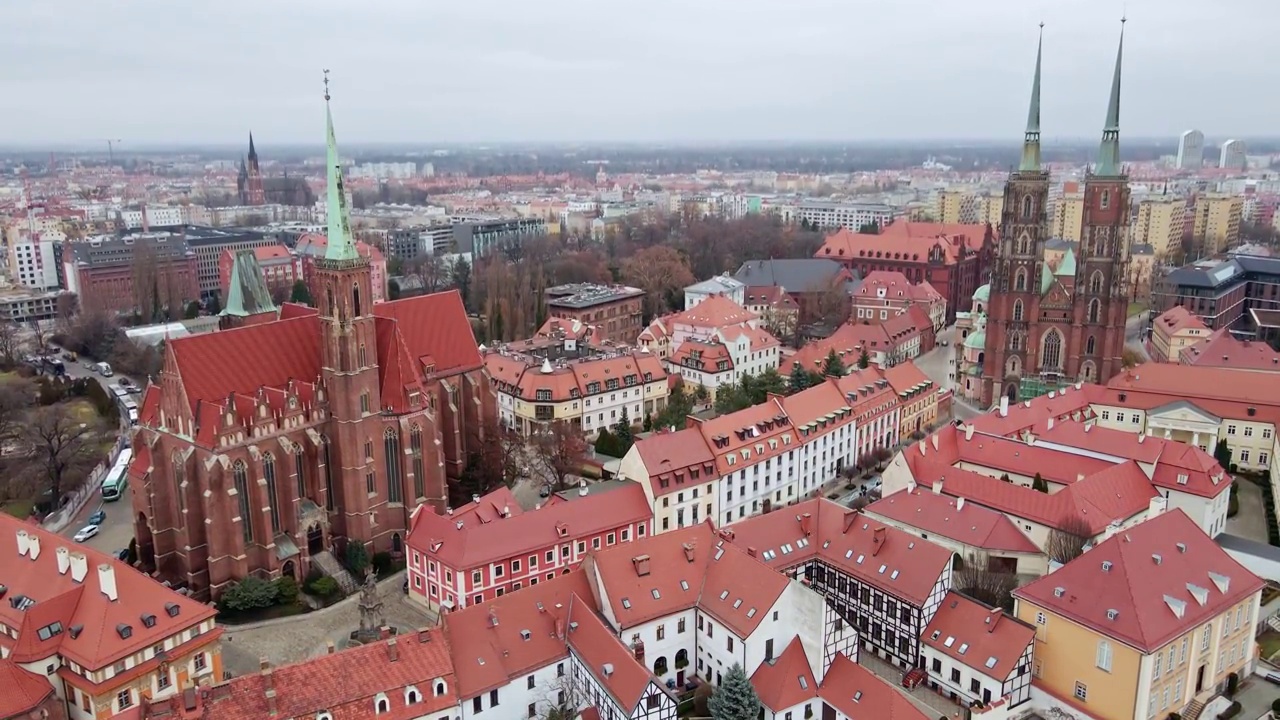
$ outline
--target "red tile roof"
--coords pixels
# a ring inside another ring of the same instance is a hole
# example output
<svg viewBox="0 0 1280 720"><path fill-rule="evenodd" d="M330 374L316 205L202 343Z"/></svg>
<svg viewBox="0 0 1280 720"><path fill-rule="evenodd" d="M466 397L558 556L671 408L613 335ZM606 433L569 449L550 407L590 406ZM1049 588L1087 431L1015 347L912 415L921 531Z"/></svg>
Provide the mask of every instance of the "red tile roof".
<svg viewBox="0 0 1280 720"><path fill-rule="evenodd" d="M666 327L673 327L677 324L708 328L709 327L718 328L745 323L760 319L757 314L746 309L724 295L711 295L690 309L665 316L661 319Z"/></svg>
<svg viewBox="0 0 1280 720"><path fill-rule="evenodd" d="M205 697L202 717L212 720L260 720L264 718L311 718L324 710L343 720L408 720L444 711L458 704L457 688L453 673L449 644L442 630L432 629L408 633L389 639L240 677L213 688ZM389 712L376 713L375 698L383 692L389 704ZM406 703L405 688L416 687L420 700L413 704ZM270 688L275 691L275 712L269 707L267 692ZM159 713L165 708L157 702L151 717L170 717ZM436 680L444 680L445 693L436 695Z"/></svg>
<svg viewBox="0 0 1280 720"><path fill-rule="evenodd" d="M1183 330L1190 329L1209 330L1199 316L1192 314L1185 306L1178 305L1166 311L1156 318L1153 324L1164 332L1171 335Z"/></svg>
<svg viewBox="0 0 1280 720"><path fill-rule="evenodd" d="M857 664L839 652L828 669L820 687L820 694L823 700L851 720L933 720L915 706L905 695L870 671Z"/></svg>
<svg viewBox="0 0 1280 720"><path fill-rule="evenodd" d="M0 694L0 718L17 718L34 710L50 696L54 693L54 688L46 678L23 668L10 659L0 659L0 688L5 689Z"/></svg>
<svg viewBox="0 0 1280 720"><path fill-rule="evenodd" d="M749 517L724 529L734 544L756 554L766 565L783 570L813 559L818 559L890 594L922 606L939 577L951 564L952 552L940 546L823 498L805 501L767 514Z"/></svg>
<svg viewBox="0 0 1280 720"><path fill-rule="evenodd" d="M776 713L817 698L819 686L815 680L799 635L793 637L784 650L772 660L761 663L751 677L751 682L761 702L772 711Z"/></svg>
<svg viewBox="0 0 1280 720"><path fill-rule="evenodd" d="M844 228L827 237L815 257L855 263L859 258L889 260L926 264L935 248L941 251L944 264L953 264L959 260L962 253L969 255L978 252L982 247L989 226L982 224L962 224L916 223L899 220L892 223L876 235L857 233Z"/></svg>
<svg viewBox="0 0 1280 720"><path fill-rule="evenodd" d="M505 685L513 680L568 656L566 637L570 602L576 596L580 605L595 605L586 571L578 569L498 598L443 615L442 621L449 644L460 698L466 699Z"/></svg>
<svg viewBox="0 0 1280 720"><path fill-rule="evenodd" d="M6 656L18 662L31 662L59 654L90 670L98 670L216 616L213 608L173 591L113 557L44 530L36 526L0 513L0 579L6 587L5 602L0 602L0 622L19 631L17 639L0 635L0 644L9 650ZM102 568L115 581L115 601L103 593ZM63 630L44 641L39 638L38 631L56 622ZM36 558L18 552L25 541L31 547L38 547ZM21 596L33 602L19 610L15 602ZM86 572L80 582L73 577L78 566ZM141 617L154 616L154 627L147 627ZM65 573L59 571L60 557L69 564ZM129 626L128 637L121 637L118 627Z"/></svg>
<svg viewBox="0 0 1280 720"><path fill-rule="evenodd" d="M966 545L996 552L1015 552L1039 554L1041 550L1004 514L962 499L918 489L896 492L867 506L863 511L869 516L897 522L933 535L947 538Z"/></svg>
<svg viewBox="0 0 1280 720"><path fill-rule="evenodd" d="M991 435L1014 436L1025 430L1040 427L1050 418L1060 420L1066 418L1082 419L1095 417L1090 403L1096 402L1105 395L1105 389L1098 385L1080 384L1076 386L1069 386L1053 393L1009 405L1007 415L1002 416L998 408L969 420L969 424L974 426L978 432Z"/></svg>
<svg viewBox="0 0 1280 720"><path fill-rule="evenodd" d="M1207 366L1228 367L1237 370L1249 370L1273 372L1280 372L1280 352L1275 351L1265 342L1242 340L1235 338L1226 327L1215 332L1209 337L1189 347L1182 349L1178 357L1181 364Z"/></svg>
<svg viewBox="0 0 1280 720"><path fill-rule="evenodd" d="M1003 681L1015 671L1024 652L1035 640L1035 628L1005 613L1000 608L992 608L952 591L945 596L941 605L922 634L921 639L924 644L988 677Z"/></svg>
<svg viewBox="0 0 1280 720"><path fill-rule="evenodd" d="M856 365L864 347L869 357L878 352L883 353L890 352L895 348L885 327L879 324L873 325L848 322L838 328L831 336L806 344L786 361L781 371L789 372L794 364L798 363L807 370L814 371L819 370L833 349L847 368Z"/></svg>
<svg viewBox="0 0 1280 720"><path fill-rule="evenodd" d="M778 310L798 310L798 304L787 292L785 288L778 286L755 286L746 288L745 297L747 306L758 305L772 305Z"/></svg>
<svg viewBox="0 0 1280 720"><path fill-rule="evenodd" d="M508 489L499 489L504 504L492 507L511 509L510 516L502 517L501 509L492 516L480 511L468 515L439 515L423 504L415 514L407 543L416 550L456 570L460 571L513 557L519 557L575 539L593 537L620 526L652 521L652 510L641 486L636 483L625 483L611 490L575 498L567 502L547 504L537 510L520 513ZM487 495L482 501L482 507L494 503Z"/></svg>
<svg viewBox="0 0 1280 720"><path fill-rule="evenodd" d="M712 616L743 639L753 632L787 587L789 580L748 555L742 548L722 543L708 522L595 552L588 561L608 589L611 614L620 630L683 610L697 607Z"/></svg>
<svg viewBox="0 0 1280 720"><path fill-rule="evenodd" d="M717 467L721 476L768 459L784 455L799 444L800 440L779 398L773 397L758 405L707 420L695 419L696 425L716 458ZM790 443L784 441L782 436L790 436Z"/></svg>
<svg viewBox="0 0 1280 720"><path fill-rule="evenodd" d="M879 290L885 290L884 299L908 302L932 302L944 299L928 282L911 283L904 274L898 271L880 270L873 270L864 277L855 295L855 303L857 298L879 298Z"/></svg>
<svg viewBox="0 0 1280 720"><path fill-rule="evenodd" d="M427 374L428 378L458 374L481 368L482 362L461 297L456 289L421 296L374 304L373 311L374 316L395 320L403 337L410 357L420 363L419 372L429 365L435 369Z"/></svg>
<svg viewBox="0 0 1280 720"><path fill-rule="evenodd" d="M654 497L676 492L686 487L717 479L715 457L699 429L695 427L678 430L674 432L659 432L636 441L634 447L649 474L648 478L627 478L633 480L649 483ZM694 479L690 470L698 470L698 479ZM667 481L664 489L662 480Z"/></svg>
<svg viewBox="0 0 1280 720"><path fill-rule="evenodd" d="M576 594L570 600L567 642L579 660L616 702L630 714L636 710L651 684L661 688L661 684L647 668L638 662L633 650L625 645L604 623L595 612L594 603L588 603Z"/></svg>
<svg viewBox="0 0 1280 720"><path fill-rule="evenodd" d="M1127 370L1111 380L1094 401L1100 404L1114 407L1153 410L1181 400L1219 417L1280 424L1280 382L1258 382L1258 374L1219 367L1191 366L1165 363L1147 363Z"/></svg>
<svg viewBox="0 0 1280 720"><path fill-rule="evenodd" d="M1180 509L1172 510L1116 534L1060 569L1014 591L1017 598L1048 609L1098 633L1117 640L1146 653L1154 652L1171 640L1211 620L1262 589L1265 582L1231 558Z"/></svg>

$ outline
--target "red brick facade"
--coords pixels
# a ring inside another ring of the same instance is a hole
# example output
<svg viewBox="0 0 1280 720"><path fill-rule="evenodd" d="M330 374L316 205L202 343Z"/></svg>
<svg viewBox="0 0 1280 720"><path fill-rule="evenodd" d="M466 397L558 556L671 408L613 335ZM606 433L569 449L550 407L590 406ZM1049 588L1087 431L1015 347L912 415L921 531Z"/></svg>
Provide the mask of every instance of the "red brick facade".
<svg viewBox="0 0 1280 720"><path fill-rule="evenodd" d="M459 476L469 454L484 442L486 429L496 424L496 405L461 303L454 291L373 306L369 261L361 258L347 261L316 260L311 277L311 291L320 311L287 304L277 321L171 341L158 382L146 390L130 476L140 557L156 566L164 578L189 585L201 598L218 595L229 583L249 575L305 577L314 554L358 541L372 551L402 552L412 510L421 502L442 510L447 499L447 479Z"/></svg>
<svg viewBox="0 0 1280 720"><path fill-rule="evenodd" d="M76 276L73 284L80 296L80 307L125 313L132 312L138 305L134 281L139 267L131 261L117 264L89 266L70 264L68 268ZM198 278L197 260L194 254L186 254L175 257L158 257L155 261L156 282L163 302L171 297L184 302L200 297Z"/></svg>

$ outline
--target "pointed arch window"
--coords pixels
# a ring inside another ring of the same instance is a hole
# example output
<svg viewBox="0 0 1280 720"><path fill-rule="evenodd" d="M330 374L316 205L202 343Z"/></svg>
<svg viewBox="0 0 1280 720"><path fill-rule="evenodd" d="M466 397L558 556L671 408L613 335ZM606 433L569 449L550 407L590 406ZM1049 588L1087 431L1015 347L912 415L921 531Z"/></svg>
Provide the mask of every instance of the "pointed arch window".
<svg viewBox="0 0 1280 720"><path fill-rule="evenodd" d="M1027 289L1028 275L1026 268L1019 268L1015 274L1015 280L1014 287L1015 291L1023 292Z"/></svg>
<svg viewBox="0 0 1280 720"><path fill-rule="evenodd" d="M1081 371L1081 375L1080 379L1085 382L1094 382L1096 378L1096 373L1094 365L1092 361L1087 361L1082 364Z"/></svg>
<svg viewBox="0 0 1280 720"><path fill-rule="evenodd" d="M1013 321L1018 322L1023 320L1024 311L1023 304L1021 299L1016 299L1013 304L1012 317Z"/></svg>
<svg viewBox="0 0 1280 720"><path fill-rule="evenodd" d="M352 290L353 306L353 317L362 317L360 289L357 284Z"/></svg>
<svg viewBox="0 0 1280 720"><path fill-rule="evenodd" d="M263 475L266 482L272 533L280 533L281 525L281 519L279 511L279 498L277 493L276 470L274 456L269 453L263 456Z"/></svg>
<svg viewBox="0 0 1280 720"><path fill-rule="evenodd" d="M1095 270L1090 278L1089 288L1091 293L1098 294L1102 292L1104 280L1103 275L1100 271Z"/></svg>
<svg viewBox="0 0 1280 720"><path fill-rule="evenodd" d="M1021 332L1016 331L1010 335L1009 344L1010 351L1022 351L1024 344L1024 338Z"/></svg>
<svg viewBox="0 0 1280 720"><path fill-rule="evenodd" d="M322 436L320 445L324 467L324 478L326 494L326 509L332 512L335 508L335 497L330 443L327 437Z"/></svg>
<svg viewBox="0 0 1280 720"><path fill-rule="evenodd" d="M1044 370L1053 370L1062 368L1062 335L1055 329L1051 329L1044 336L1041 351L1041 368Z"/></svg>
<svg viewBox="0 0 1280 720"><path fill-rule="evenodd" d="M183 486L185 482L185 465L180 452L174 452L172 458L172 473L178 509L180 513L186 512L186 501L185 494L186 490Z"/></svg>
<svg viewBox="0 0 1280 720"><path fill-rule="evenodd" d="M1086 342L1086 355L1091 355L1095 354L1096 348L1096 341L1094 336L1090 336Z"/></svg>
<svg viewBox="0 0 1280 720"><path fill-rule="evenodd" d="M367 359L366 347L364 343L360 343L358 347L357 359L359 368L363 368L368 366Z"/></svg>
<svg viewBox="0 0 1280 720"><path fill-rule="evenodd" d="M1088 311L1088 322L1095 323L1099 321L1100 313L1100 302L1096 297L1089 302Z"/></svg>
<svg viewBox="0 0 1280 720"><path fill-rule="evenodd" d="M236 461L232 470L233 482L236 490L242 527L242 534L245 544L252 543L254 535L246 467L243 461Z"/></svg>
<svg viewBox="0 0 1280 720"><path fill-rule="evenodd" d="M402 480L403 480L400 436L398 430L393 427L388 427L384 433L384 447L386 459L388 490L388 501L392 503L403 503Z"/></svg>
<svg viewBox="0 0 1280 720"><path fill-rule="evenodd" d="M425 498L425 470L423 457L422 430L420 426L415 425L410 428L410 437L412 465L414 476L414 490L416 498Z"/></svg>
<svg viewBox="0 0 1280 720"><path fill-rule="evenodd" d="M297 498L300 500L307 497L305 469L305 455L301 445L296 445L294 453L294 458L297 493Z"/></svg>
<svg viewBox="0 0 1280 720"><path fill-rule="evenodd" d="M1016 356L1009 358L1006 364L1006 376L1021 376L1021 360Z"/></svg>
<svg viewBox="0 0 1280 720"><path fill-rule="evenodd" d="M1023 219L1030 219L1032 216L1033 205L1031 195L1027 195L1023 197L1022 210L1022 215Z"/></svg>
<svg viewBox="0 0 1280 720"><path fill-rule="evenodd" d="M1100 205L1101 209L1105 209L1109 208L1110 204L1110 190L1102 190L1100 200Z"/></svg>

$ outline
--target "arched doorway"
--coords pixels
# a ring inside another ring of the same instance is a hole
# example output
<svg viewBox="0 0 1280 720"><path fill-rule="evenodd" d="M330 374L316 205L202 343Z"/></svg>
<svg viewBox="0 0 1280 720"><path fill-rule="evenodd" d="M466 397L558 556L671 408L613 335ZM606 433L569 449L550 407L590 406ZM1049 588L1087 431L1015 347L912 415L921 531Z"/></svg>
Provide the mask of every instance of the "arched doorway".
<svg viewBox="0 0 1280 720"><path fill-rule="evenodd" d="M676 681L677 685L677 689L682 689L685 681L685 673L684 669L689 666L688 657L688 653L686 649L677 650L675 657L675 662L674 666L677 673Z"/></svg>
<svg viewBox="0 0 1280 720"><path fill-rule="evenodd" d="M665 656L661 656L654 660L653 669L654 675L660 678L665 675L669 671L667 658Z"/></svg>
<svg viewBox="0 0 1280 720"><path fill-rule="evenodd" d="M1006 396L1010 403L1016 403L1018 399L1018 388L1016 383L1008 383L1007 385Z"/></svg>
<svg viewBox="0 0 1280 720"><path fill-rule="evenodd" d="M398 533L394 533L392 537L392 552L398 555L403 553L403 541L401 535Z"/></svg>
<svg viewBox="0 0 1280 720"><path fill-rule="evenodd" d="M282 577L289 577L297 579L296 568L294 561L290 560L285 562L282 568Z"/></svg>
<svg viewBox="0 0 1280 720"><path fill-rule="evenodd" d="M324 536L323 529L319 523L315 523L307 531L307 542L308 554L313 556L324 551Z"/></svg>

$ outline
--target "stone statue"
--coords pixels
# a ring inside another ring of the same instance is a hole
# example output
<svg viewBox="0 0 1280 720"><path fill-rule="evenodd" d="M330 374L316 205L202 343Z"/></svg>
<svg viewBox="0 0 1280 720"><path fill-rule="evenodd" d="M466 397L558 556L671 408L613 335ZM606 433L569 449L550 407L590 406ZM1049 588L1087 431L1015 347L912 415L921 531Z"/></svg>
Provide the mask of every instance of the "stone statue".
<svg viewBox="0 0 1280 720"><path fill-rule="evenodd" d="M380 630L384 624L383 603L378 594L376 582L376 575L372 568L367 568L364 582L361 588L358 603L360 622L357 638L364 642L369 642L379 638Z"/></svg>

